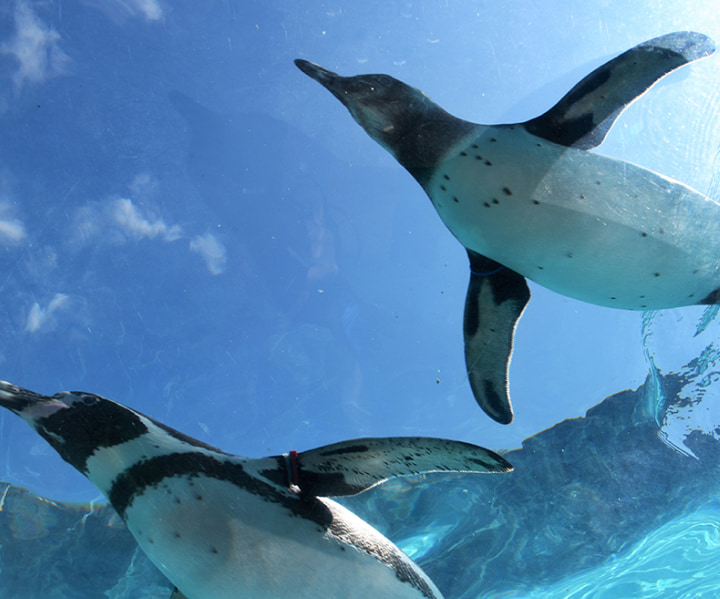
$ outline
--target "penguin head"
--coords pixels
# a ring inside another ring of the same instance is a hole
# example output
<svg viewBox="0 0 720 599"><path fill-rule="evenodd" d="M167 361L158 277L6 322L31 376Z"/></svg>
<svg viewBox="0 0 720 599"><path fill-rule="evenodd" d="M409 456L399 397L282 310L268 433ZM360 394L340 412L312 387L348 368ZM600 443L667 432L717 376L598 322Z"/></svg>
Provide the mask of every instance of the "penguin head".
<svg viewBox="0 0 720 599"><path fill-rule="evenodd" d="M8 408L27 422L59 453L62 458L84 474L88 475L87 460L100 449L119 445L145 434L149 430L140 415L132 410L100 396L83 392L63 392L50 396L39 395L0 380L0 406Z"/></svg>
<svg viewBox="0 0 720 599"><path fill-rule="evenodd" d="M347 108L353 117L372 138L397 158L396 150L406 137L411 134L414 127L425 121L428 111L434 108L440 110L423 92L404 83L388 75L380 74L371 74L348 77L341 76L318 65L298 58L295 62L299 69L325 87Z"/></svg>
<svg viewBox="0 0 720 599"><path fill-rule="evenodd" d="M353 117L373 139L393 155L423 186L427 184L438 162L464 137L476 131L478 125L452 116L426 96L423 92L387 75L375 74L343 77L307 60L296 59L295 63L304 73L321 84L343 103Z"/></svg>

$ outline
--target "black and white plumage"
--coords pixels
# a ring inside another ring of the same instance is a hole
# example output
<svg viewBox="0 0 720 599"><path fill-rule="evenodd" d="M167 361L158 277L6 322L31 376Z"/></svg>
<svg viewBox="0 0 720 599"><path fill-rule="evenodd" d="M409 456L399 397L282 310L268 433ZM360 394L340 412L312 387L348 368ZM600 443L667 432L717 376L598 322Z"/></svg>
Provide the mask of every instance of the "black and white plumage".
<svg viewBox="0 0 720 599"><path fill-rule="evenodd" d="M434 599L442 596L430 579L398 547L353 513L325 496L353 496L391 477L434 471L503 472L513 469L500 455L470 444L430 438L384 438L347 441L304 452L256 459L233 456L189 437L142 414L110 400L86 392L66 392L47 397L0 381L0 405L22 417L68 462L91 480L109 500L147 555L176 587L172 599L281 599L363 599L370 597L406 599Z"/></svg>
<svg viewBox="0 0 720 599"><path fill-rule="evenodd" d="M515 327L530 297L526 278L562 294L599 305L638 310L716 303L720 298L720 204L685 185L638 166L586 151L600 145L620 113L659 79L679 67L714 53L714 44L706 35L678 31L641 43L590 73L545 114L521 124L480 125L451 116L420 91L386 75L341 76L305 60L295 60L297 66L338 98L367 133L394 156L423 187L447 227L468 251L471 275L465 306L464 332L466 365L472 390L480 406L496 421L509 424L513 417L508 388L508 373Z"/></svg>

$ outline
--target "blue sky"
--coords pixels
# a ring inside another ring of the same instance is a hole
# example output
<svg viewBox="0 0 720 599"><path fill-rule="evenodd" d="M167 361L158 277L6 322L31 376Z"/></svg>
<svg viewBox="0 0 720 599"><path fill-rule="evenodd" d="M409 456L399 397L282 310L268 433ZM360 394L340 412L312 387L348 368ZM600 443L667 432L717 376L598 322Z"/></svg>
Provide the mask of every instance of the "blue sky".
<svg viewBox="0 0 720 599"><path fill-rule="evenodd" d="M715 3L673 3L483 2L314 3L282 8L262 2L189 2L89 0L76 3L18 1L0 7L0 252L5 267L0 278L0 377L43 393L74 389L95 392L128 404L223 449L247 455L279 453L359 436L426 435L456 438L495 448L518 447L522 439L563 419L577 416L609 394L641 384L648 372L640 315L581 304L532 285L533 298L519 326L510 377L517 422L507 428L493 423L477 408L466 381L462 351L462 310L468 273L464 251L445 229L419 186L354 123L341 104L296 69L291 61L300 56L346 74L384 71L422 89L451 113L483 124L519 121L542 113L593 67L643 40L678 29L695 29L720 40L720 21ZM599 151L652 168L704 191L710 190L719 140L717 56L675 73L627 110ZM0 477L56 498L96 496L19 421L5 413L0 416ZM702 308L669 311L654 321L651 348L664 372L680 368L714 339L716 327L692 338Z"/></svg>

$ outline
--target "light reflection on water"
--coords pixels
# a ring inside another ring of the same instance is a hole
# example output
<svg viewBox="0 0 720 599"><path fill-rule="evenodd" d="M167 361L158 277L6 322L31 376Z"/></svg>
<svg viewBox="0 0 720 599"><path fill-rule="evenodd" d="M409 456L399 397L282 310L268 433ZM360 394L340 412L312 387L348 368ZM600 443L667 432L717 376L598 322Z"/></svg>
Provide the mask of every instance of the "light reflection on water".
<svg viewBox="0 0 720 599"><path fill-rule="evenodd" d="M566 579L555 585L534 590L528 593L515 592L487 595L472 595L477 599L486 599L502 597L515 597L519 599L544 599L548 597L561 597L565 599L612 599L638 597L645 599L657 599L671 597L679 599L708 599L717 597L720 575L720 504L713 502L693 513L676 519L650 533L630 551L611 559L600 567ZM471 599L469 594L462 599Z"/></svg>
<svg viewBox="0 0 720 599"><path fill-rule="evenodd" d="M396 540L396 544L410 557L415 560L420 560L433 550L438 541L447 533L454 528L453 525L449 525L433 524L428 530L428 532L416 535L400 540Z"/></svg>

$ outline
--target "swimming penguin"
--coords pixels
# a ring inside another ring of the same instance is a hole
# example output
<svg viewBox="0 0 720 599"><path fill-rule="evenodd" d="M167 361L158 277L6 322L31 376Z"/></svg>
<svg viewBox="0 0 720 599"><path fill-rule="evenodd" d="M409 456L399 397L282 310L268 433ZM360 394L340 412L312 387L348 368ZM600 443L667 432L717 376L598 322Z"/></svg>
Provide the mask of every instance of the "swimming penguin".
<svg viewBox="0 0 720 599"><path fill-rule="evenodd" d="M447 227L467 250L470 262L470 279L464 314L465 359L471 387L480 406L497 422L511 423L513 416L508 389L508 373L515 327L530 297L526 277L558 293L599 305L636 310L651 310L697 304L714 304L720 299L720 204L685 185L630 163L587 152L600 144L621 112L659 79L679 67L714 53L714 43L707 36L692 32L678 32L661 36L636 46L590 73L545 114L524 123L483 126L451 116L420 91L386 75L341 76L303 59L294 61L300 70L323 85L340 100L369 135L393 155L423 187Z"/></svg>
<svg viewBox="0 0 720 599"><path fill-rule="evenodd" d="M513 467L499 455L471 444L431 438L380 438L346 441L308 451L256 459L233 456L192 438L120 404L89 393L65 392L47 397L0 381L0 405L23 418L69 463L90 479L111 503L146 554L176 587L171 599L284 599L368 599L440 599L442 594L418 566L381 533L327 496L353 496L392 477L435 471L482 472L507 472Z"/></svg>

